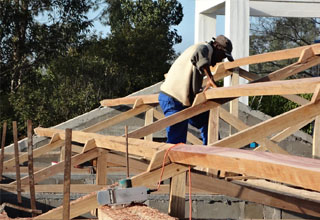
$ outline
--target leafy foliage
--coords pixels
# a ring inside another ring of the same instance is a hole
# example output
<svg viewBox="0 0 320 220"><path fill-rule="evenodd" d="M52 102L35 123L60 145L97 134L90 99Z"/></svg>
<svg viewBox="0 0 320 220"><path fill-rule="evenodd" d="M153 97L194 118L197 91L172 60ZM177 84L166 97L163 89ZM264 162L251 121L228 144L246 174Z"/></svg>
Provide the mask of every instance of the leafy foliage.
<svg viewBox="0 0 320 220"><path fill-rule="evenodd" d="M175 55L173 48L174 44L181 42L181 38L171 26L179 24L182 19L182 5L175 0L149 0L137 1L121 0L117 1L103 0L58 1L54 0L42 1L30 0L32 1L18 1L19 5L14 1L0 1L0 20L2 29L0 29L1 59L0 63L1 85L1 124L5 119L8 123L8 131L12 131L10 125L12 120L17 120L20 134L25 134L25 123L26 119L32 119L34 126L40 125L46 127L52 126L89 111L99 105L99 101L105 98L111 98L123 96L150 85L163 79L163 75L168 69L171 61ZM107 6L101 17L101 21L106 25L110 25L111 33L105 38L94 35L87 35L92 22L86 16L87 12L98 8L97 4L106 2ZM47 18L47 22L39 22L40 18Z"/></svg>

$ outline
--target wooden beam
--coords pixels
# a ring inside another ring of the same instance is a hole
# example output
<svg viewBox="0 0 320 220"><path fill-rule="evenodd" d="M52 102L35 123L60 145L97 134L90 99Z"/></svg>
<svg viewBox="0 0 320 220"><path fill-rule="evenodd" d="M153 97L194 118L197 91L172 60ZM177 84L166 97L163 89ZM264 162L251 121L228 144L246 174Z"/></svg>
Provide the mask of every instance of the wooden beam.
<svg viewBox="0 0 320 220"><path fill-rule="evenodd" d="M312 153L312 157L315 158L320 159L320 116L317 116L314 123L313 136L313 142Z"/></svg>
<svg viewBox="0 0 320 220"><path fill-rule="evenodd" d="M34 182L37 183L41 181L62 171L64 166L64 161L62 161L56 164L42 169L34 173ZM99 156L99 153L97 149L93 149L93 150L87 152L83 154L79 154L72 157L71 160L71 166L75 166L82 163L95 158ZM22 185L26 185L29 181L29 177L28 176L21 178L21 183ZM17 181L13 181L15 182L10 183L10 185L15 185Z"/></svg>
<svg viewBox="0 0 320 220"><path fill-rule="evenodd" d="M147 105L144 105L131 109L125 112L119 114L111 118L105 120L82 130L82 131L86 132L90 132L94 133L101 130L105 129L108 127L112 126L128 119L135 116L152 108L152 106Z"/></svg>
<svg viewBox="0 0 320 220"><path fill-rule="evenodd" d="M231 136L225 138L215 143L216 146L225 147L237 148L245 146L245 145L263 138L281 131L296 124L307 120L313 118L319 114L320 110L320 102L316 103L312 103L302 106L280 115L262 122L258 124L239 132Z"/></svg>
<svg viewBox="0 0 320 220"><path fill-rule="evenodd" d="M188 108L169 116L157 121L152 124L136 130L129 133L129 137L134 138L140 138L147 135L163 129L169 126L185 120L201 113L207 111L212 108L219 106L221 104L219 104L215 102L207 102L194 106L192 106Z"/></svg>
<svg viewBox="0 0 320 220"><path fill-rule="evenodd" d="M288 195L281 192L272 192L267 190L261 189L256 189L249 186L243 186L230 182L216 178L208 177L200 174L192 173L191 176L192 185L195 189L199 189L232 197L273 207L287 210L292 211L297 213L306 214L312 216L320 217L320 212L319 207L320 203L307 199L303 199Z"/></svg>
<svg viewBox="0 0 320 220"><path fill-rule="evenodd" d="M220 116L223 120L231 125L239 131L241 131L249 128L249 126L242 122L242 121L235 117L224 109L222 108L220 108ZM269 140L270 139L263 139L265 138L254 141L257 142L260 146L263 145L270 151L270 152L284 154L289 154L288 152L284 150L279 146L275 143ZM217 143L213 143L214 146Z"/></svg>
<svg viewBox="0 0 320 220"><path fill-rule="evenodd" d="M63 220L69 220L70 218L70 194L71 174L71 149L72 133L72 129L66 129L65 132L66 139L65 140L65 145L64 172L64 179L63 198L63 212L62 216Z"/></svg>
<svg viewBox="0 0 320 220"><path fill-rule="evenodd" d="M132 187L139 186L147 186L151 185L156 184L160 181L161 169L162 168L157 169L149 172L145 172L137 175L131 178L132 183ZM162 180L165 180L172 177L182 173L184 173L188 170L188 166L181 165L173 163L172 163L165 166L162 178Z"/></svg>
<svg viewBox="0 0 320 220"><path fill-rule="evenodd" d="M238 118L239 112L239 100L238 98L236 99L232 99L234 100L230 101L230 113L237 118ZM231 76L231 85L234 86L238 86L239 84L239 68L235 68ZM233 126L229 126L229 134L231 135L236 132L235 131L232 127Z"/></svg>
<svg viewBox="0 0 320 220"><path fill-rule="evenodd" d="M158 103L158 94L153 94L151 95L146 95L125 97L114 99L107 99L100 101L100 104L103 106L113 106L135 104L135 102L139 99L143 102L140 104L153 104Z"/></svg>
<svg viewBox="0 0 320 220"><path fill-rule="evenodd" d="M97 157L97 165L96 180L96 184L99 185L107 185L107 167L108 155L108 151L104 149L98 149L101 151L101 155Z"/></svg>
<svg viewBox="0 0 320 220"><path fill-rule="evenodd" d="M285 79L288 77L296 74L312 67L313 66L318 65L320 62L320 57L316 56L312 58L305 63L301 63L297 62L287 66L281 69L275 71L264 77L254 80L253 83L258 82L262 82L280 80Z"/></svg>
<svg viewBox="0 0 320 220"><path fill-rule="evenodd" d="M6 120L3 124L2 131L1 147L0 163L0 183L2 179L2 175L4 166L4 151L6 135L7 124Z"/></svg>
<svg viewBox="0 0 320 220"><path fill-rule="evenodd" d="M186 172L185 172L171 178L170 185L169 203L168 212L170 216L176 217L180 219L184 219L185 217L185 204L186 184Z"/></svg>
<svg viewBox="0 0 320 220"><path fill-rule="evenodd" d="M215 142L219 140L219 114L220 108L218 105L218 107L211 109L209 114L208 127L208 143L206 144L210 144Z"/></svg>
<svg viewBox="0 0 320 220"><path fill-rule="evenodd" d="M316 87L320 82L320 77L315 77L311 78L299 79L292 80L288 80L265 82L261 83L245 84L237 86L227 87L214 88L207 91L205 93L206 98L209 99L224 98L246 96L251 96L274 95L297 94L309 93L313 93Z"/></svg>
<svg viewBox="0 0 320 220"><path fill-rule="evenodd" d="M20 170L19 157L18 140L17 122L15 121L14 120L12 124L13 132L14 145L15 163L16 172L17 190L17 200L20 205L21 205L22 201L21 192L21 183Z"/></svg>
<svg viewBox="0 0 320 220"><path fill-rule="evenodd" d="M150 108L147 112L146 110L145 117L145 126L149 125L153 123L154 111L153 107L151 110ZM153 140L153 136L154 135L150 134L146 136L145 135L144 140L152 141Z"/></svg>
<svg viewBox="0 0 320 220"><path fill-rule="evenodd" d="M90 133L79 131L73 131L73 141L81 143L86 143L89 139L94 139L97 147L106 149L113 150L120 152L126 152L126 142L124 137L107 136L99 134L94 133ZM162 143L147 141L142 140L133 138L129 138L129 154L140 156L146 158L150 160L155 152L162 149L165 149L172 145L169 145ZM59 133L61 138L61 139L65 139L64 134L62 130L55 129L43 128L39 127L35 129L35 133L40 136L44 136L51 137L55 133Z"/></svg>
<svg viewBox="0 0 320 220"><path fill-rule="evenodd" d="M28 146L28 172L29 176L27 178L29 184L30 190L30 206L32 210L36 210L35 190L34 183L35 185L35 177L33 167L33 139L32 124L31 120L27 120L27 128ZM31 217L35 217L36 215L37 214L33 212ZM21 184L23 184L23 179L21 179ZM17 184L16 182L15 180L15 184Z"/></svg>
<svg viewBox="0 0 320 220"><path fill-rule="evenodd" d="M259 63L274 61L279 60L290 59L300 57L300 56L303 51L304 50L308 48L312 48L314 55L316 55L320 54L320 44L313 44L315 45L308 46L304 46L291 49L282 50L278 51L255 55L238 59L232 62L225 62L223 66L225 70L232 69L238 67L252 64ZM220 74L223 70L221 71L216 71L216 74ZM213 72L214 71L216 69L212 68Z"/></svg>
<svg viewBox="0 0 320 220"><path fill-rule="evenodd" d="M320 181L320 160L306 158L288 155L275 154L266 152L258 152L245 150L226 148L215 147L205 148L202 146L180 145L170 150L169 155L171 161L175 163L179 163L187 165L198 166L221 170L243 174L260 178L268 179L317 191L320 191L320 185L318 184Z"/></svg>
<svg viewBox="0 0 320 220"><path fill-rule="evenodd" d="M270 140L277 143L281 142L283 140L292 134L300 129L306 125L310 123L315 119L313 118L307 120L292 126L285 129L272 137Z"/></svg>

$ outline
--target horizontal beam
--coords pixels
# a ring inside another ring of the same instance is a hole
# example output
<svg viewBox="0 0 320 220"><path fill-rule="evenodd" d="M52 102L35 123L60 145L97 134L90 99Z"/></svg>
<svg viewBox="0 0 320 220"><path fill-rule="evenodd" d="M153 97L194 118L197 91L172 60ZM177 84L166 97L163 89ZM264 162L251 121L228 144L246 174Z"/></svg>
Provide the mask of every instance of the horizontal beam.
<svg viewBox="0 0 320 220"><path fill-rule="evenodd" d="M205 92L205 96L207 100L211 99L222 98L238 97L243 96L252 96L275 95L281 95L296 94L313 93L317 85L320 84L320 77L315 77L311 78L299 79L291 80L273 81L260 83L246 84L236 86L228 87L213 88Z"/></svg>
<svg viewBox="0 0 320 220"><path fill-rule="evenodd" d="M308 48L312 48L314 56L315 55L319 55L320 53L320 43L311 45L294 48L276 51L262 54L255 55L238 59L232 62L226 62L217 64L217 65L222 64L223 64L223 68L222 69L226 70L247 65L267 62L280 60L289 59L300 57L300 56L303 51L304 50ZM216 71L213 67L212 70L218 74L222 71Z"/></svg>
<svg viewBox="0 0 320 220"><path fill-rule="evenodd" d="M215 147L214 146L206 148L202 146L186 145L178 145L170 150L169 155L171 161L175 163L211 168L212 169L221 170L243 174L260 178L268 179L317 191L320 191L320 160L306 158L295 156L269 153L227 148Z"/></svg>
<svg viewBox="0 0 320 220"><path fill-rule="evenodd" d="M92 139L94 139L96 146L98 147L125 153L126 151L126 140L124 137L108 136L103 135L94 133L90 133L79 131L72 131L72 140L76 142L83 143L83 144ZM128 143L129 145L129 154L140 156L146 158L150 160L155 152L159 150L165 149L172 145L169 144L161 143L130 138L129 139ZM50 137L56 133L59 133L61 139L63 140L65 139L64 130L55 129L49 128L43 128L39 127L34 130L36 135Z"/></svg>

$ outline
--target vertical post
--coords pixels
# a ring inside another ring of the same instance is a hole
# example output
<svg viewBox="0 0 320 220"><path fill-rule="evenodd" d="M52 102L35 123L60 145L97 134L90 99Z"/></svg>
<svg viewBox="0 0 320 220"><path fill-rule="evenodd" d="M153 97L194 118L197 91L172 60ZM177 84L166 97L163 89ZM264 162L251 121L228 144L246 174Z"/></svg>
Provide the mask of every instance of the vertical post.
<svg viewBox="0 0 320 220"><path fill-rule="evenodd" d="M18 141L17 126L17 122L15 121L14 120L12 124L13 128L13 132L14 146L15 166L16 168L16 172L17 190L17 200L20 205L22 203L21 192L21 184L20 173L19 156Z"/></svg>
<svg viewBox="0 0 320 220"><path fill-rule="evenodd" d="M235 99L233 99L230 103L230 113L236 117L238 118L239 107L239 99L237 98ZM239 84L239 68L235 68L231 77L231 82L232 86L240 85ZM234 129L230 124L229 126L229 135L231 135L236 132L235 131Z"/></svg>
<svg viewBox="0 0 320 220"><path fill-rule="evenodd" d="M170 190L169 207L168 212L170 216L176 217L180 219L184 219L185 217L185 204L186 184L186 172L179 174L171 178L170 186Z"/></svg>
<svg viewBox="0 0 320 220"><path fill-rule="evenodd" d="M65 131L65 157L64 162L65 160L64 175L64 189L63 194L64 192L63 207L63 220L69 220L70 218L70 196L71 168L71 147L72 133L72 129L67 128Z"/></svg>
<svg viewBox="0 0 320 220"><path fill-rule="evenodd" d="M320 159L320 116L317 116L314 123L313 137L313 141L312 156L313 158Z"/></svg>
<svg viewBox="0 0 320 220"><path fill-rule="evenodd" d="M28 145L28 169L29 177L30 195L31 210L36 210L35 192L34 179L33 160L33 149L32 130L32 122L33 121L29 120L27 122L27 127ZM35 217L36 215L33 211L32 213L32 217Z"/></svg>
<svg viewBox="0 0 320 220"><path fill-rule="evenodd" d="M146 126L153 123L154 109L153 108L149 109L147 112L146 110L145 117L145 126ZM146 136L145 135L144 140L152 141L153 139L153 134L150 134Z"/></svg>
<svg viewBox="0 0 320 220"><path fill-rule="evenodd" d="M213 143L217 141L218 141L219 137L219 107L217 107L210 110L210 111L208 123L208 145Z"/></svg>
<svg viewBox="0 0 320 220"><path fill-rule="evenodd" d="M98 156L97 161L97 167L96 180L96 184L99 185L107 185L107 175L106 177L107 171L107 159L108 151L104 149L99 149L102 153L102 154Z"/></svg>
<svg viewBox="0 0 320 220"><path fill-rule="evenodd" d="M208 145L218 141L219 137L219 107L217 107L210 110L208 124ZM219 171L207 168L206 167L207 175L210 175L208 176L218 175L218 172Z"/></svg>
<svg viewBox="0 0 320 220"><path fill-rule="evenodd" d="M4 159L4 149L6 136L7 122L5 122L3 123L2 134L1 149L0 164L0 183L2 180L3 167Z"/></svg>
<svg viewBox="0 0 320 220"><path fill-rule="evenodd" d="M129 177L129 159L128 144L128 127L126 124L125 129L126 145L126 173L128 179Z"/></svg>

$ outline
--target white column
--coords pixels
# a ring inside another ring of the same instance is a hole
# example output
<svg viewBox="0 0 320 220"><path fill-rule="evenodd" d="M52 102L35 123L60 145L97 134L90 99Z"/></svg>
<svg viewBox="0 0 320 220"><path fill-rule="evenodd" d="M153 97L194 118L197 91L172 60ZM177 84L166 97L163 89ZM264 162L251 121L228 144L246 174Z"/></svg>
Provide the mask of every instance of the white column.
<svg viewBox="0 0 320 220"><path fill-rule="evenodd" d="M195 37L194 39L195 43L203 42L206 41L210 41L212 37L216 35L216 16L211 14L202 14L200 13L195 15L195 20L197 21L195 24Z"/></svg>
<svg viewBox="0 0 320 220"><path fill-rule="evenodd" d="M233 51L232 53L234 58L236 59L249 56L249 32L250 18L249 14L250 10L249 5L249 0L226 0L225 9L225 35L232 41L233 45ZM224 80L224 86L229 86L231 82L230 81L230 77L226 77ZM248 97L240 97L240 101L248 105ZM241 78L240 80L240 84L248 83L245 79ZM243 68L248 70L248 66L246 66L241 68Z"/></svg>

